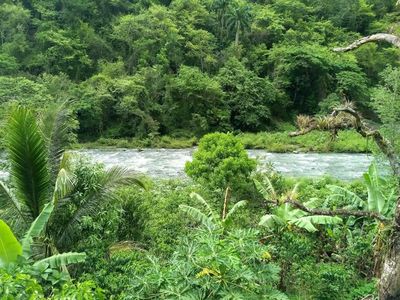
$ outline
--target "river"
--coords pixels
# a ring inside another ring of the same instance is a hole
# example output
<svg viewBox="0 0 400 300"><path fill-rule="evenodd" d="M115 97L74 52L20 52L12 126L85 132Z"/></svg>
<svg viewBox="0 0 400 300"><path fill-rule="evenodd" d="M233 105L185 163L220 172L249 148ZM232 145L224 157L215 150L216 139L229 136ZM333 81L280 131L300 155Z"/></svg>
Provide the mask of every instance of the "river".
<svg viewBox="0 0 400 300"><path fill-rule="evenodd" d="M349 180L360 178L366 170L373 159L373 155L363 154L323 153L270 153L264 150L248 150L250 157L259 159L259 170L268 163L272 163L275 169L286 175L296 177L304 176L307 177L316 177L325 175L329 175L338 179ZM156 178L173 178L185 176L184 169L185 162L192 160L192 155L195 149L192 149L146 149L142 150L124 149L103 150L95 149L74 151L90 157L94 161L104 163L106 167L118 165ZM5 177L7 174L5 170L1 170L2 165L1 160L5 159L4 155L0 159L0 177Z"/></svg>

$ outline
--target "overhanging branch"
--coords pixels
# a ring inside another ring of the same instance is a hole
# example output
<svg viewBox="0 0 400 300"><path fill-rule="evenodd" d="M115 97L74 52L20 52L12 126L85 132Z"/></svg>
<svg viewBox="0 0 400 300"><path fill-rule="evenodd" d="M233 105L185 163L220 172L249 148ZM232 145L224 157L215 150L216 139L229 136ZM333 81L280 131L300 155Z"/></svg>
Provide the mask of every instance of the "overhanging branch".
<svg viewBox="0 0 400 300"><path fill-rule="evenodd" d="M375 34L368 36L362 38L345 47L340 47L332 49L336 52L345 52L353 50L367 43L374 42L386 42L391 44L399 48L400 48L400 37L397 36L392 34L382 33L377 33L379 34Z"/></svg>
<svg viewBox="0 0 400 300"><path fill-rule="evenodd" d="M392 144L386 139L382 135L379 130L374 129L368 125L366 123L358 112L349 104L343 107L337 108L333 110L332 117L338 118L331 126L328 130L338 131L339 130L351 128L355 129L358 133L364 137L371 137L375 142L381 151L387 158L389 162L394 174L398 181L399 186L400 184L400 159L395 150ZM306 134L313 130L318 129L322 129L317 126L317 120L314 118L309 122L309 126L298 131L289 133L290 137L297 136ZM338 116L340 114L346 114L352 116L352 122L350 122L346 119L341 120Z"/></svg>

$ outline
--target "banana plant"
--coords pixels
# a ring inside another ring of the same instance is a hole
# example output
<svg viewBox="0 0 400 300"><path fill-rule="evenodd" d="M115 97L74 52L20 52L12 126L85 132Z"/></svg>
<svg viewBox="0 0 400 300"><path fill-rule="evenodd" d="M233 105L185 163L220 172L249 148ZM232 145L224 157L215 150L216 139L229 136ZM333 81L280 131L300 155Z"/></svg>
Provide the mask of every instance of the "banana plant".
<svg viewBox="0 0 400 300"><path fill-rule="evenodd" d="M374 161L370 166L367 172L363 175L364 183L367 189L368 195L366 199L364 199L348 189L339 186L331 185L327 186L331 192L330 196L326 200L325 205L329 205L329 203L341 201L347 203L346 208L353 209L360 209L365 211L374 212L389 219L393 217L396 199L396 193L395 189L389 187L389 182L383 177L379 175L377 165Z"/></svg>
<svg viewBox="0 0 400 300"><path fill-rule="evenodd" d="M47 223L54 208L53 202L46 204L39 216L33 221L25 235L21 241L21 243L19 242L10 228L3 220L0 220L0 267L6 267L10 264L18 262L18 257L22 257L21 261L26 262L32 261L32 247L34 240L40 237ZM85 260L86 254L84 253L69 252L67 253L57 254L37 261L33 263L33 267L48 268L46 267L57 268L61 268L67 265L81 262Z"/></svg>
<svg viewBox="0 0 400 300"><path fill-rule="evenodd" d="M309 232L314 232L318 231L315 225L333 225L342 223L342 219L337 216L315 215L303 210L297 208L293 208L291 203L286 201L286 199L291 199L292 201L296 199L299 184L296 184L294 188L290 192L278 197L278 196L271 182L268 178L265 178L265 184L264 185L259 182L260 181L254 180L255 185L258 190L269 203L273 203L276 205L271 214L267 214L261 217L259 224L271 230L285 228L289 226L295 226L299 228L304 229ZM316 198L301 204L310 211L320 205Z"/></svg>
<svg viewBox="0 0 400 300"><path fill-rule="evenodd" d="M229 210L225 216L221 217L214 211L205 199L198 194L193 192L190 195L191 198L197 200L197 202L205 208L205 212L203 212L199 209L191 206L185 205L180 205L179 208L188 215L198 222L203 226L209 231L211 232L215 230L224 230L229 227L232 223L235 212L246 205L248 201L240 201L234 204L234 206Z"/></svg>

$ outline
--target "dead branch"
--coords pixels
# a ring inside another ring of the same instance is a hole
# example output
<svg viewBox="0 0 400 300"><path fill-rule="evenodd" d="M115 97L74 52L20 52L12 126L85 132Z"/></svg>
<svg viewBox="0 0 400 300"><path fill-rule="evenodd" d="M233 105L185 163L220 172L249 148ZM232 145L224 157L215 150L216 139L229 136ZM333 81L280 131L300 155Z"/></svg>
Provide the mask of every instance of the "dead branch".
<svg viewBox="0 0 400 300"><path fill-rule="evenodd" d="M375 34L368 36L362 38L345 47L342 47L334 48L333 51L338 52L345 52L353 50L367 43L374 42L386 42L391 44L399 48L400 48L400 37L397 36L392 34L382 33L377 33L379 34Z"/></svg>
<svg viewBox="0 0 400 300"><path fill-rule="evenodd" d="M358 133L364 137L368 138L369 137L373 139L381 151L387 158L395 176L396 177L400 186L400 159L395 150L392 144L386 139L382 135L379 130L374 129L365 122L362 117L351 105L348 104L343 107L334 109L331 116L337 117L341 114L346 114L352 116L352 122L349 122L349 120L344 118L340 119L331 126L328 130L334 130L334 131L346 129L351 128L355 129ZM315 125L317 121L314 119L310 124L308 128L303 128L300 130L295 132L289 133L290 137L297 136L306 134L311 131L317 129L322 129Z"/></svg>

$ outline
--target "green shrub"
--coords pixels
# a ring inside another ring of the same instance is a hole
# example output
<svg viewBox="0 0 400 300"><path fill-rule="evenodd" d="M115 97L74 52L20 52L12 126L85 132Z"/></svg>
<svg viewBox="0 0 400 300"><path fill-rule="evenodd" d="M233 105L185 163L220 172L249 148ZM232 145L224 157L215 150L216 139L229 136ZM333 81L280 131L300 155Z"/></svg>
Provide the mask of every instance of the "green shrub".
<svg viewBox="0 0 400 300"><path fill-rule="evenodd" d="M143 244L146 249L149 249L159 255L168 255L174 251L176 246L175 243L177 237L188 234L188 226L190 222L178 208L180 204L186 203L190 202L190 193L197 188L192 185L177 181L164 181L159 182L147 191L138 191L131 188L124 188L119 191L119 196L122 202L122 214L119 222L120 228L118 231L118 236L120 240L134 240Z"/></svg>
<svg viewBox="0 0 400 300"><path fill-rule="evenodd" d="M186 173L197 182L212 189L220 192L228 187L235 191L238 191L246 187L249 183L250 174L255 170L256 166L255 160L249 158L242 144L232 134L216 133L206 135L200 140L198 150L194 153L192 162L187 162L185 168Z"/></svg>
<svg viewBox="0 0 400 300"><path fill-rule="evenodd" d="M294 294L302 295L303 299L333 300L342 299L346 299L346 297L355 284L357 283L358 277L354 270L342 265L338 263L318 263L316 264L313 263L309 264L305 264L299 265L296 271L292 275L292 289L294 290Z"/></svg>
<svg viewBox="0 0 400 300"><path fill-rule="evenodd" d="M49 282L40 284L34 276L29 273L33 270L24 269L26 270L14 269L9 272L5 269L0 268L0 291L1 299L33 299L37 300L46 299L62 300L67 299L76 300L80 299L93 300L100 300L105 299L103 292L94 282L88 281L73 283L69 281L62 285L59 289L56 284L52 284ZM45 273L41 274L42 278L45 274Z"/></svg>
<svg viewBox="0 0 400 300"><path fill-rule="evenodd" d="M12 272L14 273L10 274L4 269L0 268L0 294L2 297L2 299L14 299L18 297L21 299L44 299L43 294L43 290L39 283L31 275L27 274Z"/></svg>

